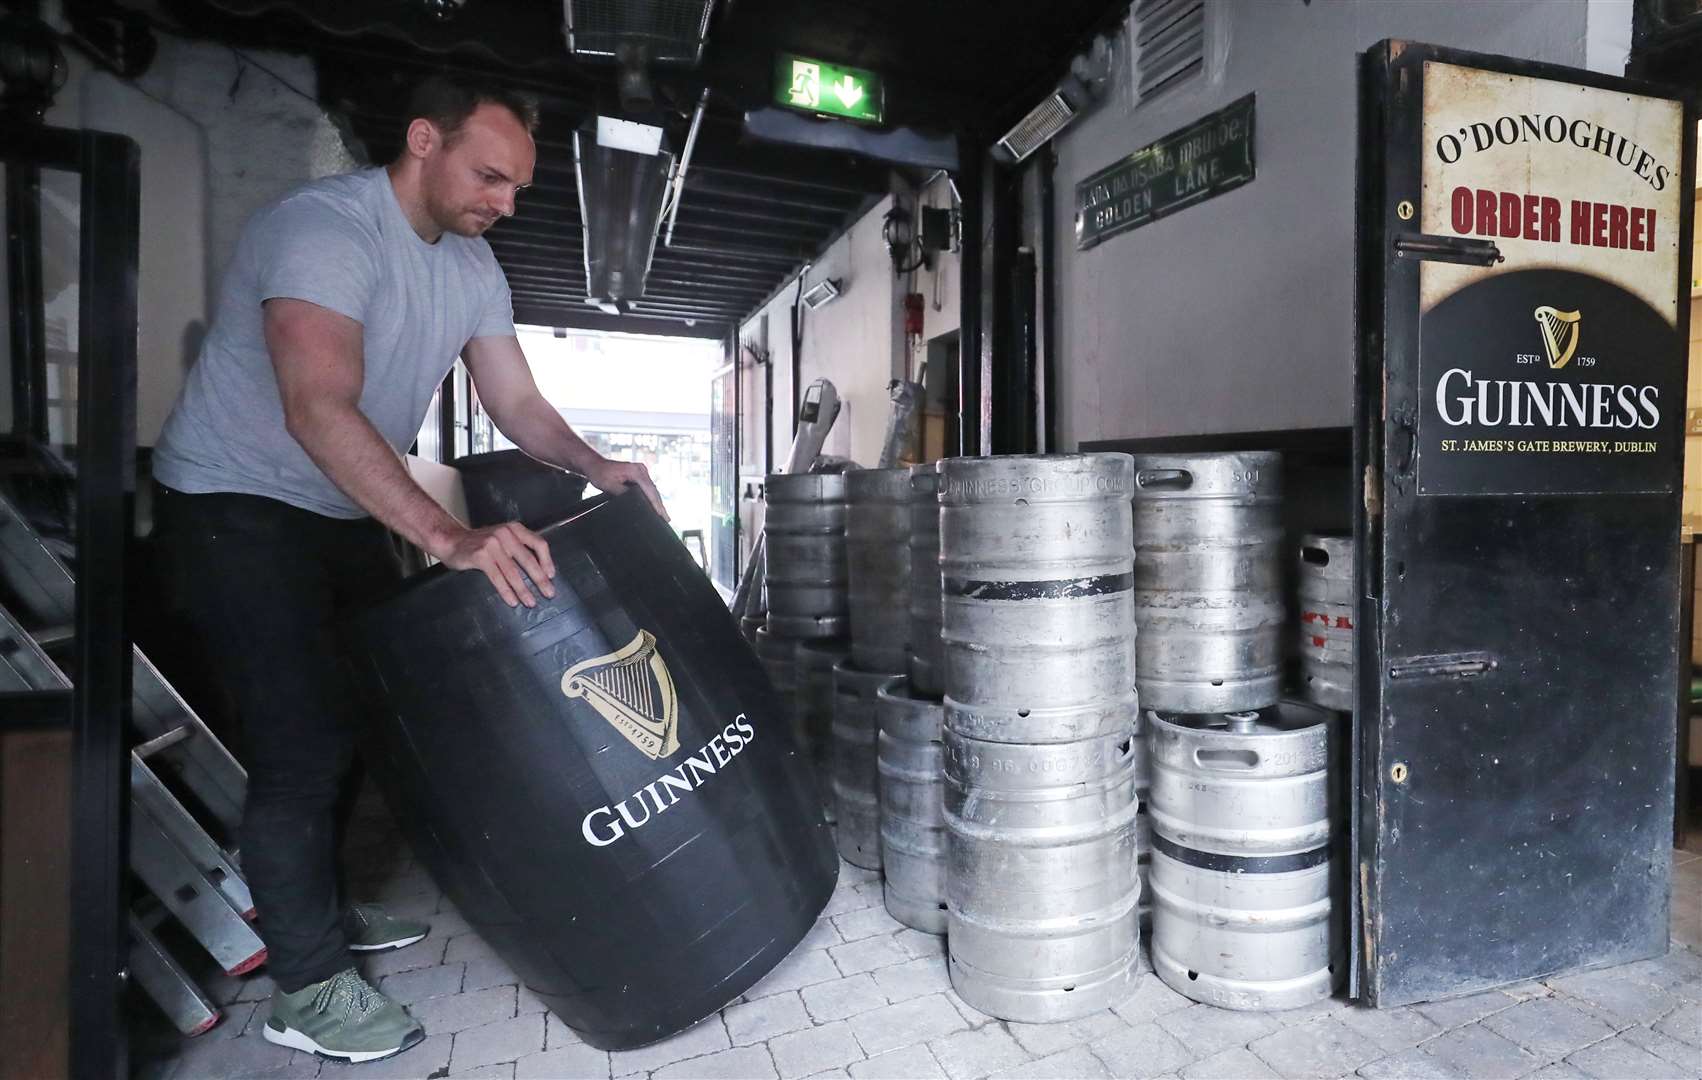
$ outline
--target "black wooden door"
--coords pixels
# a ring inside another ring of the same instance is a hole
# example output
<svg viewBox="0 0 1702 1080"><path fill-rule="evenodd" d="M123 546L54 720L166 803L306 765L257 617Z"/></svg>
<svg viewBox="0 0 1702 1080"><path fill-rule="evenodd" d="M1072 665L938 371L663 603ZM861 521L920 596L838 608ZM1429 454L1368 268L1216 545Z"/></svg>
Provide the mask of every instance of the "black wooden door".
<svg viewBox="0 0 1702 1080"><path fill-rule="evenodd" d="M1685 388L1694 115L1663 89L1571 70L1397 42L1368 52L1362 71L1358 428L1360 625L1358 862L1363 994L1379 1006L1440 998L1562 971L1653 956L1666 950L1678 642L1679 507Z"/></svg>

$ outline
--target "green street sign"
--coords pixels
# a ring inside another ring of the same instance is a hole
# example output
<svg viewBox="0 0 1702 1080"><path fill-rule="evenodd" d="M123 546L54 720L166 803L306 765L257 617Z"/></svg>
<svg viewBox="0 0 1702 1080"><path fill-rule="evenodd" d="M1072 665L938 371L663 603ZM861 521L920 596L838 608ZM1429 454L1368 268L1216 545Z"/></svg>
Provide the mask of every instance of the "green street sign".
<svg viewBox="0 0 1702 1080"><path fill-rule="evenodd" d="M781 105L816 114L877 123L883 121L884 89L879 75L872 71L781 53L777 58L775 100Z"/></svg>

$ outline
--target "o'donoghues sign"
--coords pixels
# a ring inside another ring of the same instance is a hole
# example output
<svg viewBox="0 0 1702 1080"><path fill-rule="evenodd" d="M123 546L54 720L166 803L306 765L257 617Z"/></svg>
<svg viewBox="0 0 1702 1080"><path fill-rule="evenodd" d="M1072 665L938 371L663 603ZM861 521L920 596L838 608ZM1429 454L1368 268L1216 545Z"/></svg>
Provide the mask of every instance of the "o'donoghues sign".
<svg viewBox="0 0 1702 1080"><path fill-rule="evenodd" d="M1681 200L1690 197L1682 178L1683 108L1675 101L1429 60L1424 67L1422 232L1493 240L1504 260L1488 267L1426 262L1421 265L1417 480L1419 495L1649 493L1674 490L1685 406L1684 361L1678 310Z"/></svg>
<svg viewBox="0 0 1702 1080"><path fill-rule="evenodd" d="M1089 248L1112 236L1141 226L1253 180L1254 176L1254 95L1250 94L1228 106L1137 151L1076 184L1076 233L1078 250Z"/></svg>

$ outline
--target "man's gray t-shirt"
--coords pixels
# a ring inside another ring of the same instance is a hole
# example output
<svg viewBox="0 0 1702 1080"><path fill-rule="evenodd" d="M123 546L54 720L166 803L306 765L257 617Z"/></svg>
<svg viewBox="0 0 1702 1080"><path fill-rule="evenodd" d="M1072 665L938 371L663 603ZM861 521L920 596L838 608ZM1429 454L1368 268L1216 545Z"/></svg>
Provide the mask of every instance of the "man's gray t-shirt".
<svg viewBox="0 0 1702 1080"><path fill-rule="evenodd" d="M402 212L385 169L376 168L311 182L258 212L245 226L223 284L213 325L154 451L154 475L161 483L185 493L232 492L265 496L334 518L358 518L366 513L333 484L287 431L275 372L263 337L262 303L272 298L305 300L357 320L363 325L364 383L358 408L398 453L414 442L434 393L469 339L515 334L508 283L485 240L446 233L433 245L421 239Z"/></svg>

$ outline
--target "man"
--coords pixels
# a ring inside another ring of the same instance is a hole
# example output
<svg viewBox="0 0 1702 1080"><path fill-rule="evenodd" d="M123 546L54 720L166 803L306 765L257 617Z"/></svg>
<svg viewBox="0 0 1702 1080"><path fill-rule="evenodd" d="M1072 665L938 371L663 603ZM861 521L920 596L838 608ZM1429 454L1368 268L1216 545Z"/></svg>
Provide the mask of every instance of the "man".
<svg viewBox="0 0 1702 1080"><path fill-rule="evenodd" d="M533 178L535 108L515 95L431 79L413 95L403 152L393 165L312 182L257 213L246 226L227 274L211 330L155 450L156 538L174 592L239 714L250 785L240 841L276 988L264 1036L273 1043L356 1062L389 1056L423 1039L420 1025L361 978L348 952L411 945L429 931L364 904L343 912L337 882L337 802L353 761L355 734L339 672L332 628L340 611L391 586L401 576L387 527L452 568L482 571L507 604L537 605L533 589L552 597L554 568L546 541L516 522L479 530L461 526L411 480L398 454L416 438L432 394L459 355L464 357L484 407L504 434L534 458L580 473L605 492L636 484L662 510L643 465L605 460L578 437L539 394L515 335L508 285L481 233L514 210L516 196Z"/></svg>

